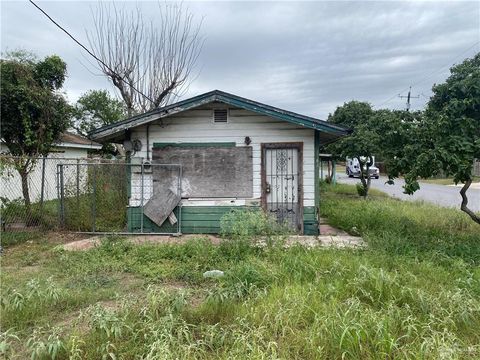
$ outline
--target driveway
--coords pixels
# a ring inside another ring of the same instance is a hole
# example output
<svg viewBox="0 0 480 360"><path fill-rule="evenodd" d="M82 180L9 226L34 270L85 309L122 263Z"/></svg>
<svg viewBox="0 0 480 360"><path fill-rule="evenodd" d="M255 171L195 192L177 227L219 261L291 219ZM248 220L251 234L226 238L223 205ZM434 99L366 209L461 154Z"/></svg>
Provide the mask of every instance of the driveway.
<svg viewBox="0 0 480 360"><path fill-rule="evenodd" d="M387 178L382 176L378 179L372 179L371 184L371 188L380 190L390 195L390 196L404 200L411 200L409 201L421 200L439 205L445 207L449 207L460 208L461 201L461 197L459 193L461 187L432 184L420 183L420 189L412 195L403 194L404 179L396 179L394 185L390 185L386 184ZM468 200L469 198L468 207L475 212L480 212L480 188L474 188L472 185L467 192ZM345 173L337 173L337 179L338 183L353 184L360 182L359 178L349 178Z"/></svg>

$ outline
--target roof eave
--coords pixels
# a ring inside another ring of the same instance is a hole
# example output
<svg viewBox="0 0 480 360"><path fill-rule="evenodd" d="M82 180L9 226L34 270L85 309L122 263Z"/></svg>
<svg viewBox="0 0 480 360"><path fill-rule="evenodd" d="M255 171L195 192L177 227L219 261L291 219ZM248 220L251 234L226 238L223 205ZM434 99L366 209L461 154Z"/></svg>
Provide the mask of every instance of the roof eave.
<svg viewBox="0 0 480 360"><path fill-rule="evenodd" d="M90 138L100 142L105 142L115 138L120 134L125 131L171 115L198 107L216 101L266 115L301 126L335 135L339 137L344 136L348 134L348 130L327 123L320 120L276 108L247 99L241 98L234 95L216 90L158 109L127 119L121 122L103 127L90 133Z"/></svg>

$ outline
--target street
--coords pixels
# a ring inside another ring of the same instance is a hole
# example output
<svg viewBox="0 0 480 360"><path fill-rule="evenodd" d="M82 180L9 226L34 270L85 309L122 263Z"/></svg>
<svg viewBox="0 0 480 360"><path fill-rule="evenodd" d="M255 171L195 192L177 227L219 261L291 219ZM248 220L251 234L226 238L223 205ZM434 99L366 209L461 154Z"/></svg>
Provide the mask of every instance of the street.
<svg viewBox="0 0 480 360"><path fill-rule="evenodd" d="M394 185L386 185L387 177L382 176L378 179L372 179L371 184L371 188L380 190L390 195L390 196L404 200L411 200L409 201L421 200L439 205L445 207L451 207L460 208L461 200L460 192L461 187L422 183L420 183L420 189L412 195L403 194L404 179L396 179ZM467 192L468 200L468 207L475 212L480 212L480 189L471 187ZM344 173L337 173L337 181L340 183L351 184L353 185L361 181L357 178L350 178Z"/></svg>

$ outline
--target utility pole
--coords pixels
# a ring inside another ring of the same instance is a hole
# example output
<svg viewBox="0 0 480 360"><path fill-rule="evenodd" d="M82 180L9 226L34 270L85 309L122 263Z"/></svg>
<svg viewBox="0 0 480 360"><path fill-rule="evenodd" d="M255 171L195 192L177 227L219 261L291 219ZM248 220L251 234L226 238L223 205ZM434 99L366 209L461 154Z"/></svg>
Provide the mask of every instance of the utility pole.
<svg viewBox="0 0 480 360"><path fill-rule="evenodd" d="M411 85L410 87L407 96L405 96L399 95L400 98L405 98L407 99L406 106L406 111L408 111L410 110L411 102L410 103L411 98L417 98L421 97L419 95L415 96L411 96Z"/></svg>

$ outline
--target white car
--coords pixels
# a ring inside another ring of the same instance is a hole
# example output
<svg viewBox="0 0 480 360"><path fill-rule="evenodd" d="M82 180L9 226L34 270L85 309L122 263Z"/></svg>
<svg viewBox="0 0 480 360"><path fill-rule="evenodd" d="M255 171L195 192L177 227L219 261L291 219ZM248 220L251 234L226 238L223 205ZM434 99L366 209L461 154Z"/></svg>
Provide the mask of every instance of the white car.
<svg viewBox="0 0 480 360"><path fill-rule="evenodd" d="M346 161L346 174L351 178L356 177L360 177L360 166L358 161L356 158L350 159L352 158L347 158ZM380 175L379 169L373 164L373 165L369 167L369 177L372 178L379 179L379 175ZM373 159L373 163L374 161L374 157L372 157Z"/></svg>

